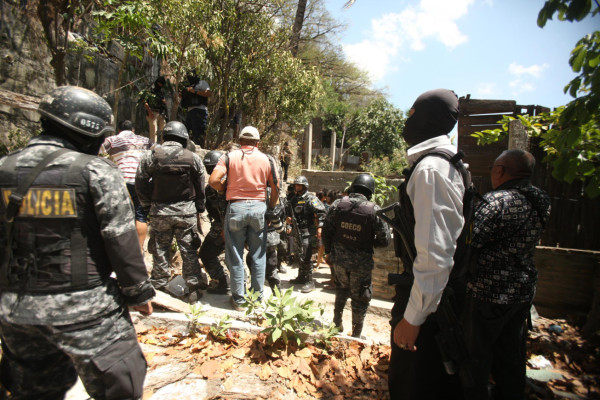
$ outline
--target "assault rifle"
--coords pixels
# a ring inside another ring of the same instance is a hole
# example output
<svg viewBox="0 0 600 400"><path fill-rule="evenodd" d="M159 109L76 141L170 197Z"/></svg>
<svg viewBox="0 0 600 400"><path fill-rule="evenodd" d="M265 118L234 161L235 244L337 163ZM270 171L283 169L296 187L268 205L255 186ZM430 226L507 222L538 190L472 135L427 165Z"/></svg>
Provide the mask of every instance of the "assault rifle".
<svg viewBox="0 0 600 400"><path fill-rule="evenodd" d="M400 203L396 202L389 206L377 211L375 215L392 227L395 232L393 239L396 257L403 258L403 251L411 261L415 259L415 255L413 251L413 246L410 246L408 237L412 234L411 229L399 211L400 209ZM406 277L407 273L406 272L402 274L396 273L388 273L388 285L406 285ZM392 219L384 213L394 210L394 218Z"/></svg>
<svg viewBox="0 0 600 400"><path fill-rule="evenodd" d="M447 375L454 375L458 373L463 388L470 388L474 386L472 369L473 365L468 352L460 322L454 311L451 299L454 295L452 289L447 286L444 290L443 294L434 316L441 331L435 337ZM395 203L387 207L377 211L376 215L391 226L395 230L394 241L398 256L398 245L402 245L406 255L413 264L415 256L406 234L410 232L405 220L401 216L399 203ZM409 290L412 286L412 276L406 273L400 274L388 274L388 284L403 286ZM390 218L384 213L394 210L394 219ZM401 241L397 241L395 237L399 237Z"/></svg>
<svg viewBox="0 0 600 400"><path fill-rule="evenodd" d="M295 239L296 243L294 247L294 259L300 266L303 262L302 257L302 239L300 230L293 210L291 204L286 197L280 197L280 201L284 207L286 217L289 216L292 222L292 239ZM292 249L288 248L288 252L291 252Z"/></svg>

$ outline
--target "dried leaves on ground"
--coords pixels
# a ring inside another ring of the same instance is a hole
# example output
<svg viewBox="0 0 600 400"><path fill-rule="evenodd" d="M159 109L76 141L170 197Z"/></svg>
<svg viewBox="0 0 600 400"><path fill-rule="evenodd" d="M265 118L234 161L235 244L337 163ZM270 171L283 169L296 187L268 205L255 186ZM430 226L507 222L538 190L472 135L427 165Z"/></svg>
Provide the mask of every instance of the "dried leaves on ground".
<svg viewBox="0 0 600 400"><path fill-rule="evenodd" d="M275 399L285 399L286 391L293 391L297 398L316 399L387 399L387 372L389 365L390 346L384 345L369 345L354 341L347 342L333 339L330 347L324 348L309 344L301 348L293 346L285 347L281 344L267 345L265 336L261 334L256 335L238 331L228 330L223 341L212 337L208 327L201 328L195 335L187 336L171 332L164 328L138 328L139 341L150 346L152 350L145 353L151 370L167 362L189 362L192 373L209 380L220 380L224 390L234 385L241 374L254 374L257 379L273 388L266 398ZM535 368L534 359L545 359L550 362L549 371L559 373L563 378L548 381L528 380L527 399L560 399L562 391L583 398L600 399L600 341L597 337L587 340L582 339L578 328L568 324L565 320L552 320L540 318L529 336L527 357L530 362L529 368Z"/></svg>
<svg viewBox="0 0 600 400"><path fill-rule="evenodd" d="M389 346L377 345L369 346L359 342L344 342L334 339L331 346L326 350L308 343L303 349L292 346L285 347L279 344L267 345L265 335L254 335L239 331L229 331L225 342L212 339L209 328L203 328L194 336L184 336L171 332L164 328L154 328L138 330L139 342L152 345L154 352L145 352L150 370L166 362L186 362L191 363L191 372L207 379L221 379L226 390L230 376L241 372L255 374L260 381L277 383L269 398L278 399L283 398L284 392L275 388L282 386L293 390L298 398L317 399L387 399L387 373L390 350Z"/></svg>

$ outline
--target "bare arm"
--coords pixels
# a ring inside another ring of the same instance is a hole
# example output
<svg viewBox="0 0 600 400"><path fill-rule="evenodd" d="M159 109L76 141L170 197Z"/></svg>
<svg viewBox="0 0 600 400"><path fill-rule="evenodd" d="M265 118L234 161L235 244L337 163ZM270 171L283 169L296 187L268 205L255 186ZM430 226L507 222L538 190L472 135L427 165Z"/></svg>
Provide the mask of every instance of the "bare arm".
<svg viewBox="0 0 600 400"><path fill-rule="evenodd" d="M214 169L209 178L209 185L216 190L220 192L224 190L225 188L223 183L222 180L225 175L225 172L218 169Z"/></svg>

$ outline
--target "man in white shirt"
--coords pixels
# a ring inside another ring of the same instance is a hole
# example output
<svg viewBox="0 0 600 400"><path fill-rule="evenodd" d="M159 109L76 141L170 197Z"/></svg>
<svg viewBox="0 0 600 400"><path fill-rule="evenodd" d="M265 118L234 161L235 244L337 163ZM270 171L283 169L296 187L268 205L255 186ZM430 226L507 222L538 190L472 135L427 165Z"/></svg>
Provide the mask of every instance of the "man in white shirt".
<svg viewBox="0 0 600 400"><path fill-rule="evenodd" d="M452 145L448 135L456 123L458 115L458 98L451 90L439 89L426 92L419 96L412 107L404 129L404 138L409 146L408 159L411 169L404 184L400 187L401 211L407 226L409 246L412 256L402 258L406 280L405 286L397 286L394 308L392 312L392 351L389 373L390 399L453 399L462 397L460 383L457 378L446 374L435 338L439 330L435 315L443 292L452 280L453 258L456 248L456 243L463 226L463 199L465 187L461 173L448 159L437 155L423 156L430 152L444 150L453 154L457 151Z"/></svg>

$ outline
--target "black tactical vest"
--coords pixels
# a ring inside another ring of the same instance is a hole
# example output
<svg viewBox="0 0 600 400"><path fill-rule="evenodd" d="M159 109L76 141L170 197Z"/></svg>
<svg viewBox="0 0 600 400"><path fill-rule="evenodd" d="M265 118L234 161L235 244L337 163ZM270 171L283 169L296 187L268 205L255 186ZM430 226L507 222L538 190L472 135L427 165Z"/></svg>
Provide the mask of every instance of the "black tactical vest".
<svg viewBox="0 0 600 400"><path fill-rule="evenodd" d="M91 197L88 189L89 175L85 168L89 162L97 157L80 153L71 165L53 165L42 170L28 190L18 214L14 220L11 246L6 264L0 267L2 272L1 287L11 291L34 293L60 293L91 288L99 285L108 279L111 272L110 264L104 246ZM0 214L5 215L9 195L30 172L32 168L16 167L17 154L8 156L0 171L0 187L2 198L0 202Z"/></svg>
<svg viewBox="0 0 600 400"><path fill-rule="evenodd" d="M374 203L362 201L352 201L347 195L340 200L337 207L334 221L335 231L334 241L338 242L350 248L362 250L368 252L373 252L374 238L374 227L376 220L374 208Z"/></svg>
<svg viewBox="0 0 600 400"><path fill-rule="evenodd" d="M433 156L441 157L451 163L461 174L465 187L465 193L463 197L463 206L464 226L457 240L457 246L454 256L454 265L450 277L451 280L463 280L467 271L472 229L472 221L476 192L471 183L471 178L469 172L461 159L464 155L461 150L456 154L444 149L434 149L419 158L410 169L406 169L404 172L405 181L399 186L399 213L396 213L395 217L400 219L399 226L404 227L403 234L411 254L416 255L416 250L414 242L414 230L415 224L414 209L407 192L407 185L412 174L418 163L426 157ZM397 255L401 258L405 271L413 275L412 267L413 261L405 247L404 243L396 239L396 234L394 242Z"/></svg>
<svg viewBox="0 0 600 400"><path fill-rule="evenodd" d="M307 192L302 195L297 195L293 197L292 202L293 211L300 229L312 229L314 226L314 215L309 204L312 200L312 196Z"/></svg>
<svg viewBox="0 0 600 400"><path fill-rule="evenodd" d="M195 199L196 194L192 182L195 178L196 172L194 168L193 153L186 149L183 149L171 155L167 155L162 147L159 147L154 150L154 155L153 160L155 167L152 177L153 186L152 193L152 202L173 203L183 201L191 201Z"/></svg>

